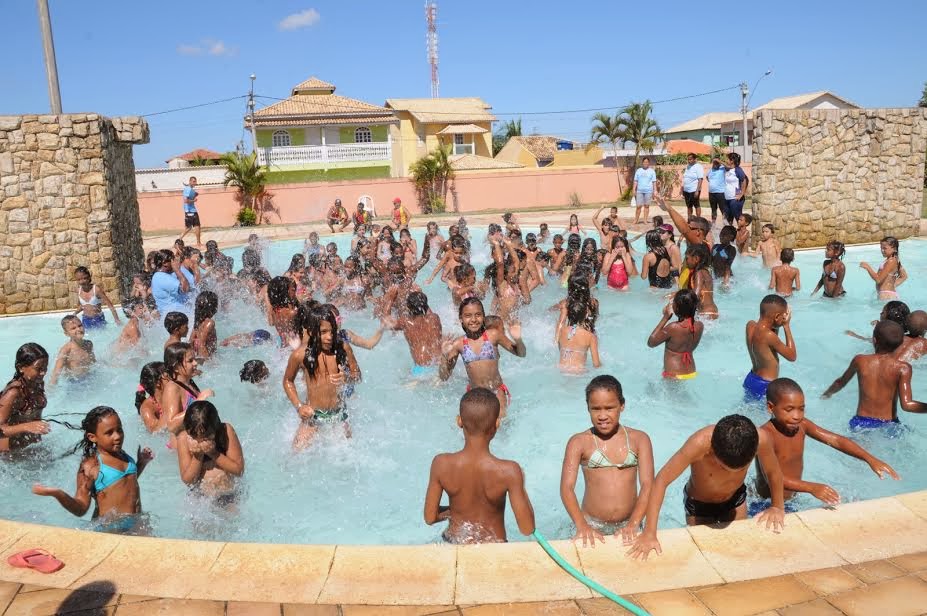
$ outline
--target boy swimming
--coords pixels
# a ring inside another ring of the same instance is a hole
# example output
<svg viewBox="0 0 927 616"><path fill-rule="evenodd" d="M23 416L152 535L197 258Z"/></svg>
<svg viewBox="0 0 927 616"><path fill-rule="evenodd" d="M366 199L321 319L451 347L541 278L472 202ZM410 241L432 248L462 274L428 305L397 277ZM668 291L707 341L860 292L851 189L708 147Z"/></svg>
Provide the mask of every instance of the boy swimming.
<svg viewBox="0 0 927 616"><path fill-rule="evenodd" d="M746 326L746 345L753 366L743 382L746 399L756 401L765 398L767 385L779 376L779 356L789 361L796 361L797 351L790 327L791 312L785 299L777 295L767 295L760 303L760 318L756 321L749 321ZM784 330L785 336L784 342L779 338L778 331L781 326Z"/></svg>
<svg viewBox="0 0 927 616"><path fill-rule="evenodd" d="M523 471L517 462L496 458L491 452L489 446L500 422L500 405L494 392L477 386L461 397L457 425L463 429L465 443L463 449L455 453L438 454L432 461L424 508L424 522L430 525L444 521L450 522L441 537L449 543L462 544L507 541L504 517L506 498L510 500L513 513L521 533L529 536L535 529L534 512L525 488ZM448 493L449 503L446 507L440 504L443 493Z"/></svg>

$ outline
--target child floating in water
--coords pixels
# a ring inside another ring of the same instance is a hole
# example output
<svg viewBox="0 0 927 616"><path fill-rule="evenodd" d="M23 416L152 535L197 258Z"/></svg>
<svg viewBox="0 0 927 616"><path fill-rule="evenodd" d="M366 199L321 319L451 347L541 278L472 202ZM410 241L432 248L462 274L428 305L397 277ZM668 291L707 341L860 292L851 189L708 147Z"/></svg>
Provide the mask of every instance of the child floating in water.
<svg viewBox="0 0 927 616"><path fill-rule="evenodd" d="M747 518L746 489L744 481L754 458L758 458L770 488L772 506L756 516L757 523L765 522L767 528L779 533L784 523L783 477L769 435L758 431L749 418L737 414L724 417L716 424L700 429L688 439L681 449L675 453L659 472L654 481L647 506L645 527L628 554L636 558L646 559L651 550L663 553L657 537L658 520L667 489L689 466L691 474L684 489L684 505L687 525L719 524Z"/></svg>
<svg viewBox="0 0 927 616"><path fill-rule="evenodd" d="M167 377L164 362L151 362L142 367L135 398L135 405L146 429L152 433L167 429L166 415L162 411L164 388Z"/></svg>
<svg viewBox="0 0 927 616"><path fill-rule="evenodd" d="M178 435L177 442L178 460L181 478L185 484L196 487L208 496L229 498L235 491L235 478L243 475L245 465L241 446L235 430L230 424L222 422L214 405L208 401L196 401L188 408L183 421L183 432Z"/></svg>
<svg viewBox="0 0 927 616"><path fill-rule="evenodd" d="M98 406L91 410L81 423L81 428L85 433L81 442L74 451L82 449L83 458L77 472L77 487L73 497L63 490L35 484L32 489L34 494L42 496L52 496L69 512L80 518L86 513L92 500L95 506L91 519L104 518L104 530L111 532L127 532L136 528L139 521L138 515L142 511L138 478L153 457L151 450L138 447L137 462L123 450L124 432L119 416L114 409L104 406Z"/></svg>
<svg viewBox="0 0 927 616"><path fill-rule="evenodd" d="M673 301L665 306L661 320L650 335L647 342L649 348L664 345L663 379L685 380L694 379L697 375L693 354L699 343L704 329L704 324L695 318L699 300L693 291L685 289L677 292L674 296ZM673 323L668 323L674 314L678 320Z"/></svg>
<svg viewBox="0 0 927 616"><path fill-rule="evenodd" d="M571 373L580 373L585 371L587 353L591 354L593 367L597 368L601 367L598 349L598 340L593 328L595 322L588 319L588 307L586 302L578 298L574 298L567 303L567 326L558 329L558 344L560 352L559 367L562 372Z"/></svg>
<svg viewBox="0 0 927 616"><path fill-rule="evenodd" d="M521 337L521 326L518 322L510 326L509 331L513 339L506 336L502 328L489 330L485 325L485 314L482 302L474 297L463 300L459 308L459 317L465 334L462 338L442 344L443 361L439 370L439 375L442 380L448 380L459 356L463 360L469 380L468 388L483 387L495 392L499 400L500 414L504 417L511 400L510 393L504 383L499 370L499 345L518 357L525 357L526 349ZM477 351L473 350L473 343L478 343Z"/></svg>
<svg viewBox="0 0 927 616"><path fill-rule="evenodd" d="M826 246L825 251L826 260L823 263L823 272L820 279L811 294L813 297L823 286L824 290L823 295L827 298L835 298L844 296L846 292L843 287L843 282L846 272L846 265L841 261L846 251L843 243L832 239Z"/></svg>
<svg viewBox="0 0 927 616"><path fill-rule="evenodd" d="M463 429L465 443L462 451L437 455L432 461L424 508L424 523L431 525L443 521L450 522L441 537L449 543L460 544L503 542L507 540L504 518L506 498L510 502L519 530L526 536L535 531L534 512L525 489L523 471L517 462L496 458L491 452L489 446L500 422L500 406L495 393L485 388L477 387L467 392L460 401L457 425ZM449 497L449 505L441 506L441 498L445 492Z"/></svg>
<svg viewBox="0 0 927 616"><path fill-rule="evenodd" d="M768 288L773 290L782 297L790 297L794 291L800 291L801 287L799 270L791 265L794 259L794 251L789 248L785 248L780 251L780 265L772 267L770 280Z"/></svg>
<svg viewBox="0 0 927 616"><path fill-rule="evenodd" d="M855 375L858 379L859 391L857 410L849 425L852 430L879 428L899 423L897 407L899 403L903 410L914 413L927 413L927 404L913 399L911 383L911 365L896 358L894 354L904 340L904 331L901 325L892 321L880 321L873 330L874 354L856 355L843 375L834 381L821 397L826 399L846 386Z"/></svg>
<svg viewBox="0 0 927 616"><path fill-rule="evenodd" d="M173 344L183 342L189 331L189 320L186 314L179 312L168 312L164 319L164 327L170 335L164 345L165 349Z"/></svg>
<svg viewBox="0 0 927 616"><path fill-rule="evenodd" d="M907 273L902 266L899 257L899 244L897 239L893 237L886 237L879 243L884 261L877 271L864 261L859 264L860 268L865 269L875 283L877 293L880 300L893 300L898 299L897 287L901 285L907 278Z"/></svg>
<svg viewBox="0 0 927 616"><path fill-rule="evenodd" d="M91 367L96 361L92 342L84 338L84 327L80 319L73 315L67 315L61 319L62 330L69 340L60 349L49 381L49 385L55 385L61 373L71 380L79 380L87 375Z"/></svg>
<svg viewBox="0 0 927 616"><path fill-rule="evenodd" d="M574 541L582 539L583 545L595 546L596 540L604 541L604 534L612 534L628 545L636 535L644 516L654 476L654 465L651 441L646 433L620 424L620 417L626 407L621 385L612 375L601 375L592 379L586 388L586 401L592 427L572 436L567 444L563 462L560 487L561 499L576 528ZM581 508L575 493L577 475L580 466L583 470L585 489Z"/></svg>
<svg viewBox="0 0 927 616"><path fill-rule="evenodd" d="M767 389L767 407L772 419L760 427L760 432L766 434L769 438L783 475L784 495L786 502L799 492L809 493L827 505L834 506L840 503L840 495L828 484L804 481L802 477L804 466L803 456L806 436L863 461L882 479L886 474L897 480L900 476L886 463L873 456L853 441L822 428L806 418L804 393L798 383L789 378L780 378L772 381ZM761 498L769 499L770 490L761 466L757 463L756 489Z"/></svg>
<svg viewBox="0 0 927 616"><path fill-rule="evenodd" d="M117 325L122 324L113 305L104 290L100 289L93 283L90 271L85 266L77 266L74 273L78 286L77 294L78 304L74 314L81 314L81 319L85 329L91 329L106 326L106 320L101 308L101 303L105 304L110 310Z"/></svg>
<svg viewBox="0 0 927 616"><path fill-rule="evenodd" d="M44 348L36 343L26 343L16 351L13 377L0 393L0 452L18 450L40 441L43 434L49 433L49 424L42 420L42 413L47 403L47 399L44 390L44 379L48 366L48 353Z"/></svg>
<svg viewBox="0 0 927 616"><path fill-rule="evenodd" d="M753 367L744 380L743 385L746 399L757 401L765 398L767 385L779 376L779 356L794 362L797 357L797 351L790 327L791 312L785 299L777 295L767 295L760 303L760 318L756 321L749 321L746 326L746 338L747 348ZM784 328L785 336L784 342L779 338L778 331L780 327Z"/></svg>

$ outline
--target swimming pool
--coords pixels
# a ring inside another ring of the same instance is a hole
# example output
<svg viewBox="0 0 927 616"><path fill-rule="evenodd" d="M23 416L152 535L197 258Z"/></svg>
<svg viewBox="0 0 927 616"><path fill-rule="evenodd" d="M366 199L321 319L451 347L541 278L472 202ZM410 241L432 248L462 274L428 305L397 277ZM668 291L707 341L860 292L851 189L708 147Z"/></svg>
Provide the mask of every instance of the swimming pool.
<svg viewBox="0 0 927 616"><path fill-rule="evenodd" d="M412 362L402 335L386 335L377 349L355 351L364 377L349 405L353 438L347 441L338 432L319 438L309 450L295 455L290 448L298 418L279 387L286 356L269 347L246 350L223 350L196 381L216 391L214 401L223 419L233 424L242 440L246 463L240 498L232 510L218 510L189 492L179 478L175 454L164 447L166 437L145 432L132 404L139 370L144 362L159 359L166 334L160 326L148 334L146 358L112 360L104 350L119 334L112 325L102 333L90 332L100 362L90 391L63 384L50 389L46 416L75 413L63 418L76 423L95 404L116 407L126 427L126 450L134 454L136 445L150 446L157 454L140 481L143 504L156 536L281 543L401 544L436 542L443 526L427 527L422 521L422 508L430 461L436 453L459 449L463 438L453 419L467 379L460 364L448 383L411 383L408 375ZM572 527L558 497L562 454L569 436L589 426L582 390L593 373L613 373L623 383L627 404L622 421L651 435L658 470L693 431L731 412L743 412L758 422L765 421L765 410L741 406L741 382L750 365L743 343L743 324L757 315L759 301L766 293L768 274L755 259L739 259L734 267L736 283L731 293L716 292L720 320L708 324L696 357L700 376L692 382L667 384L661 379L662 349L647 349L646 338L660 317L663 298L637 279L626 295L600 288L601 315L598 326L603 368L582 377L562 375L557 369L558 352L552 338L556 315L548 310L565 292L553 283L537 291L522 317L528 356L523 360L503 352L501 371L515 401L492 446L497 455L517 460L524 469L539 529L551 538L568 538ZM820 273L822 251L799 252L795 265L802 270L805 289L791 301L799 361L783 364L782 375L794 378L806 389L808 418L843 434L856 406L855 382L827 402L819 394L840 374L855 353L868 352L869 344L844 336L846 328L867 334L881 307L868 277L858 266L859 261L881 262L877 246L850 248L846 256L848 296L838 301L807 297ZM865 447L894 466L903 480L880 480L862 463L809 440L806 454L805 479L833 484L847 502L926 488L927 479L922 471L927 459L927 418L901 413L908 430L893 440L877 434L858 437ZM34 496L29 489L35 481L72 490L79 457L61 455L80 439L81 434L57 426L28 459L12 464L0 460L0 513L10 519L89 529L90 522L72 517L51 498ZM58 314L0 319L0 369L11 373L16 347L27 341L39 342L54 356L64 341ZM915 240L902 243L900 256L911 278L899 292L912 308L927 306L927 293L919 280L927 265L927 243ZM216 317L220 337L265 326L256 310L235 302L231 310ZM425 289L448 334L461 332L447 289L438 281ZM274 373L266 389L240 383L237 374L244 360L262 358ZM670 487L660 520L663 528L683 525L682 478ZM302 240L277 242L267 247L270 272L283 272ZM345 327L366 336L376 328L368 312L344 315ZM927 363L914 366L914 397L927 399ZM475 265L488 263L480 233L474 233ZM800 509L818 506L817 500L805 494L797 499ZM507 517L510 541L521 538L509 513ZM336 240L345 255L350 238L342 234ZM240 249L227 251L240 265Z"/></svg>

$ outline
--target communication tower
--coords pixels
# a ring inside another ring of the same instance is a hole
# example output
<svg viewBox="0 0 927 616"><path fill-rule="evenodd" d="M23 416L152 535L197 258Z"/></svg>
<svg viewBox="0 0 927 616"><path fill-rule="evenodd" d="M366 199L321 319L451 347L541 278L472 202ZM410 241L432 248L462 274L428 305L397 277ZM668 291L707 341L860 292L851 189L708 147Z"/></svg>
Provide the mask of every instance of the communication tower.
<svg viewBox="0 0 927 616"><path fill-rule="evenodd" d="M432 98L439 98L438 53L437 18L437 2L433 0L428 0L425 5L425 12L427 24L426 44L427 50L427 57L430 65L431 77L431 94Z"/></svg>

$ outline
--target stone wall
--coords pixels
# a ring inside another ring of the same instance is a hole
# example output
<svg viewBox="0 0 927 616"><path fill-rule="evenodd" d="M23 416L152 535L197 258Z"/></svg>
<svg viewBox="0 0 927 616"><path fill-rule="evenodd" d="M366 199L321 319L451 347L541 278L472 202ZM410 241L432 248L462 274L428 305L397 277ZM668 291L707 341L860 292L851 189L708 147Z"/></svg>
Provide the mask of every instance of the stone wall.
<svg viewBox="0 0 927 616"><path fill-rule="evenodd" d="M820 247L833 238L848 243L875 242L888 235L902 238L917 235L923 198L925 151L927 147L927 109L908 109L799 110L761 110L756 114L753 156L753 204L757 229L764 223L773 223L784 247Z"/></svg>
<svg viewBox="0 0 927 616"><path fill-rule="evenodd" d="M93 114L0 116L0 315L67 308L76 305L73 269L80 264L90 268L95 282L116 302L130 292L132 274L142 270L144 262L131 145L149 142L148 124L140 117L108 118Z"/></svg>

